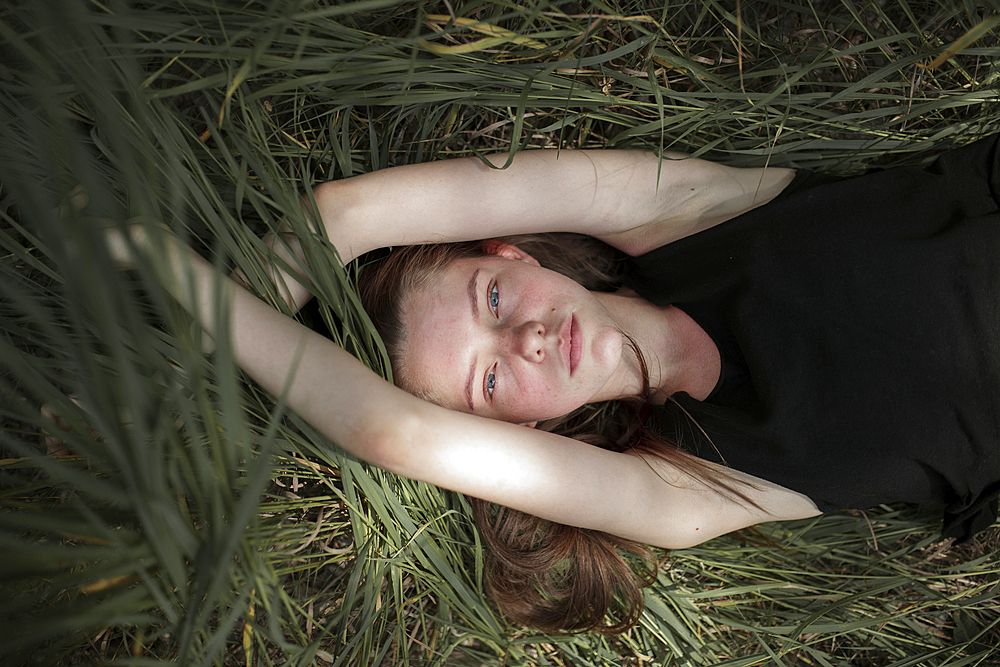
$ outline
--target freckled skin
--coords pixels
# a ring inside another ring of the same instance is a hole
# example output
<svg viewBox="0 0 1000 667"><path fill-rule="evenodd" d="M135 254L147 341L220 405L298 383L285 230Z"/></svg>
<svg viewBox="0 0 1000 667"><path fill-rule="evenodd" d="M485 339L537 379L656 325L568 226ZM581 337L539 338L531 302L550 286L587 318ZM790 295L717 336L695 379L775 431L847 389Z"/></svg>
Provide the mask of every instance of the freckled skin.
<svg viewBox="0 0 1000 667"><path fill-rule="evenodd" d="M520 424L563 415L585 403L621 397L629 370L622 359L623 339L614 317L595 295L567 277L539 267L530 257L518 255L510 257L496 256L455 261L428 287L410 296L405 308L406 348L403 362L409 375L416 378L449 408L470 412L465 392L472 358L476 359L472 379L473 413ZM575 318L577 335L575 343L581 346L580 362L571 375L568 363L570 318ZM475 291L479 310L472 314L468 285L478 268ZM490 372L494 379L492 399L488 391ZM491 307L491 297L496 299L496 312Z"/></svg>

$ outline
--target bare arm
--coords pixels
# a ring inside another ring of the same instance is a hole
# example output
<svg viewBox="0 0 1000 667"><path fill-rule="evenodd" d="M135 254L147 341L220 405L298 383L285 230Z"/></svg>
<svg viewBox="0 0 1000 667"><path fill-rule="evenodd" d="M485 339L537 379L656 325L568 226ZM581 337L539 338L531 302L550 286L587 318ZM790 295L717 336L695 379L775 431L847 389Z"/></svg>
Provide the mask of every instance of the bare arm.
<svg viewBox="0 0 1000 667"><path fill-rule="evenodd" d="M812 501L799 493L727 468L725 474L753 485L742 488L761 507L759 509L728 497L660 459L607 451L569 438L421 403L417 407L416 429L400 445L387 448L377 464L398 474L423 480L568 525L598 530L644 543L669 548L685 548L735 530L767 521L806 518L821 513Z"/></svg>
<svg viewBox="0 0 1000 667"><path fill-rule="evenodd" d="M814 504L803 495L727 469L727 473L756 484L748 490L761 509L733 501L662 461L604 450L560 436L438 407L390 385L334 343L265 304L230 279L219 276L211 265L169 234L159 252L161 281L214 337L219 334L216 313L229 312L229 333L237 363L267 391L286 398L288 407L350 453L393 472L512 507L556 522L600 530L646 543L673 548L685 547L761 521L798 518L819 514ZM116 257L128 259L128 246L112 235ZM224 310L212 306L217 294L223 298Z"/></svg>
<svg viewBox="0 0 1000 667"><path fill-rule="evenodd" d="M324 230L346 262L369 250L387 246L459 241L521 233L574 232L595 236L633 256L715 225L771 200L789 183L794 173L787 169L738 169L678 155L658 156L645 151L566 151L544 150L519 152L506 170L492 169L473 157L391 168L317 186L313 194ZM309 298L308 289L286 273L287 297L299 306ZM290 245L280 253L293 265L302 252L296 239L286 239ZM488 158L498 167L506 161L506 154Z"/></svg>

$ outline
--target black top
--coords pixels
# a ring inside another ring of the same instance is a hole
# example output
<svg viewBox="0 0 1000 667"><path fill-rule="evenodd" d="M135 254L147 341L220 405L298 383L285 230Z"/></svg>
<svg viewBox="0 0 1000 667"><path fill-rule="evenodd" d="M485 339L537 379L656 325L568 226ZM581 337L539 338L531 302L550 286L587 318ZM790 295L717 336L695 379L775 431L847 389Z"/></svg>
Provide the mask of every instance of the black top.
<svg viewBox="0 0 1000 667"><path fill-rule="evenodd" d="M667 407L654 411L653 421L702 458L718 461L807 495L824 511L869 507L887 502L946 503L944 534L964 538L993 523L1000 486L1000 159L995 136L945 154L926 169L890 169L843 180L802 173L776 200L737 218L635 258L627 284L656 305L674 304L692 316L716 342L723 357L723 377L704 403L681 394L675 397L697 426Z"/></svg>

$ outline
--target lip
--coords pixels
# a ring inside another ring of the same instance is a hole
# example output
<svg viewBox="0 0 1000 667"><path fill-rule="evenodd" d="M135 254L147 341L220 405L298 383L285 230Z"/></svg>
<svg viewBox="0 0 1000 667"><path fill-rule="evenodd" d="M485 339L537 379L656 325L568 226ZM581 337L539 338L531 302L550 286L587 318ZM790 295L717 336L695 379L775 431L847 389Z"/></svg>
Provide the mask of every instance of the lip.
<svg viewBox="0 0 1000 667"><path fill-rule="evenodd" d="M572 323L573 317L572 314L564 320L560 328L559 335L559 351L564 367L572 376Z"/></svg>
<svg viewBox="0 0 1000 667"><path fill-rule="evenodd" d="M571 377L575 372L579 364L582 354L582 350L579 326L575 315L571 316L569 339L569 370Z"/></svg>

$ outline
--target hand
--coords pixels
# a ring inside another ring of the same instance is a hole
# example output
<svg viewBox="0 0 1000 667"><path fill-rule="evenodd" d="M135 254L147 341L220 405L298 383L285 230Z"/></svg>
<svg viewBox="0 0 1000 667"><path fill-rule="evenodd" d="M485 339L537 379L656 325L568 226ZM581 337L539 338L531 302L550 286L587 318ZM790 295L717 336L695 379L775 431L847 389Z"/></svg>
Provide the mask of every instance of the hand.
<svg viewBox="0 0 1000 667"><path fill-rule="evenodd" d="M63 198L57 210L60 218L64 220L69 219L71 215L80 211L89 203L89 195L81 185L77 185Z"/></svg>
<svg viewBox="0 0 1000 667"><path fill-rule="evenodd" d="M162 222L143 220L139 218L132 218L123 223L117 220L106 218L90 218L90 220L103 227L110 254L119 267L127 269L134 267L137 261L141 260L143 255L155 247L162 248L177 239L172 230Z"/></svg>

